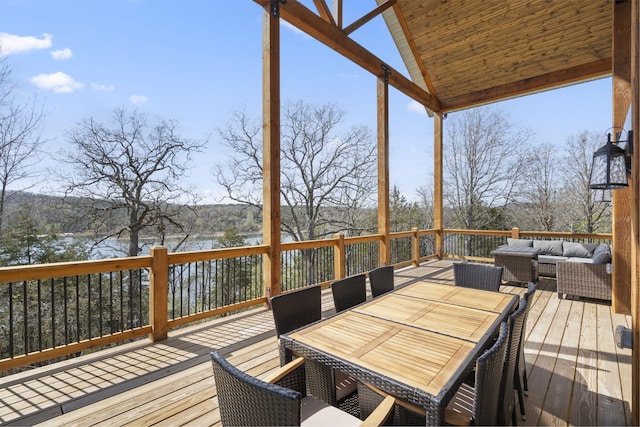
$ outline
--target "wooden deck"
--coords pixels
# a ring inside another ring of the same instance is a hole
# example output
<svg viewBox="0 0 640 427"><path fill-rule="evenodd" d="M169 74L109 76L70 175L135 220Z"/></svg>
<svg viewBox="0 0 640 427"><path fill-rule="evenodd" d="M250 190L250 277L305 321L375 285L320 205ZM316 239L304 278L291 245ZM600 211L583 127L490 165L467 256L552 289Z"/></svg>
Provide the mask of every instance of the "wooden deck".
<svg viewBox="0 0 640 427"><path fill-rule="evenodd" d="M48 426L93 425L214 425L220 423L215 388L209 357L211 349L218 349L240 368L256 376L263 376L278 366L278 352L272 316L268 310L262 308L170 333L169 340L154 344L144 340L0 379L0 423L7 425L31 425L42 423ZM609 305L587 301L558 300L554 280L541 280L529 315L525 353L529 375L529 395L526 399L527 420L520 425L630 425L631 375L631 350L619 350L613 343L613 332L619 323L630 327L630 317L612 313ZM450 261L433 261L416 268L407 268L396 272L396 286L418 278L451 284L453 276ZM330 293L324 292L323 306L329 314L333 306ZM506 292L523 293L525 288L506 286L501 289Z"/></svg>

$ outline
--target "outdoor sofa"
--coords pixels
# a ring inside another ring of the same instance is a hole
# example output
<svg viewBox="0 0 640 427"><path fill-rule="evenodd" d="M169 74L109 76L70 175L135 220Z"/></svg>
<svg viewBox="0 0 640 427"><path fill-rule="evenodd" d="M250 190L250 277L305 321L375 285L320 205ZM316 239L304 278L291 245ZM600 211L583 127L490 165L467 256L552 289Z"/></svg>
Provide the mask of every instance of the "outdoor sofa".
<svg viewBox="0 0 640 427"><path fill-rule="evenodd" d="M567 295L611 301L611 246L607 244L568 242L560 240L548 240L516 239L508 238L508 245L514 247L532 247L538 249L538 272L540 276L557 277L557 291L560 299Z"/></svg>

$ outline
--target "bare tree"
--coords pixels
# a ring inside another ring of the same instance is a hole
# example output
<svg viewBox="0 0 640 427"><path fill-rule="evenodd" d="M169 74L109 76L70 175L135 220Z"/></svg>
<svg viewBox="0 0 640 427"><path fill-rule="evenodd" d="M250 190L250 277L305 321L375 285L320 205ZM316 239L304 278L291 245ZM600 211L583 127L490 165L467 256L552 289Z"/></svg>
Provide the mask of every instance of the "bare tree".
<svg viewBox="0 0 640 427"><path fill-rule="evenodd" d="M598 232L607 232L611 230L611 211L608 205L597 202L589 188L589 181L594 150L595 151L606 142L606 136L584 131L582 133L570 137L567 142L567 151L562 163L562 170L564 183L562 194L562 210L566 227L575 232L593 233Z"/></svg>
<svg viewBox="0 0 640 427"><path fill-rule="evenodd" d="M342 231L354 234L362 231L362 225L357 223L355 212L370 203L375 186L375 144L369 128L363 127L353 127L339 134L345 113L333 105L312 106L300 101L285 105L281 120L281 197L285 207L282 214L282 230L298 241L317 239ZM222 140L233 152L227 164L216 166L214 173L230 199L262 208L262 128L260 122L240 110L234 113L232 120L219 133Z"/></svg>
<svg viewBox="0 0 640 427"><path fill-rule="evenodd" d="M177 125L175 121L161 120L151 126L146 116L135 111L130 113L121 108L115 108L113 116L113 123L111 127L90 119L84 120L67 134L73 149L63 155L63 159L70 167L64 177L67 196L78 196L90 204L85 209L83 221L100 235L99 242L115 237L128 236L128 256L137 256L142 249L140 245L140 234L143 230L160 237L162 243L168 230L179 231L183 236L181 243L189 236L188 224L183 213L194 204L194 194L179 180L185 176L191 155L201 149L205 143L191 141L181 137L177 132Z"/></svg>
<svg viewBox="0 0 640 427"><path fill-rule="evenodd" d="M555 231L557 224L557 217L559 165L555 153L554 147L548 144L544 144L527 154L526 161L532 173L522 174L522 180L521 199L523 204L518 211L519 224L523 224L530 229L546 231Z"/></svg>
<svg viewBox="0 0 640 427"><path fill-rule="evenodd" d="M26 190L35 184L28 179L35 177L35 167L41 160L40 150L44 142L42 138L42 124L44 117L42 108L35 98L21 102L17 101L14 95L15 87L12 83L10 77L11 73L6 59L1 59L0 64L0 234L3 230L5 205L10 196L19 190ZM9 193L9 187L20 182L24 185L20 188L15 188L13 193Z"/></svg>
<svg viewBox="0 0 640 427"><path fill-rule="evenodd" d="M516 128L508 121L508 117L499 111L483 107L464 111L452 118L447 125L448 135L445 144L446 150L444 195L453 213L455 226L466 229L482 229L490 226L494 228L496 215L500 216L505 208L514 198L514 192L523 164L522 152L530 137L528 130Z"/></svg>
<svg viewBox="0 0 640 427"><path fill-rule="evenodd" d="M417 227L424 229L428 229L433 228L434 224L433 186L424 185L417 188L416 193L418 200L417 202L420 213L420 223Z"/></svg>

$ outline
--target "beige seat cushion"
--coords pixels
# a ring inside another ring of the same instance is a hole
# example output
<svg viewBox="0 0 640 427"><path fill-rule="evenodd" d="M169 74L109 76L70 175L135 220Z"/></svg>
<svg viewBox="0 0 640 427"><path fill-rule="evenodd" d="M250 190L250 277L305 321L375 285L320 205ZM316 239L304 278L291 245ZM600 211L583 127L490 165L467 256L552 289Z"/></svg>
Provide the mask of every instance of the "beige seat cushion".
<svg viewBox="0 0 640 427"><path fill-rule="evenodd" d="M308 396L302 399L301 406L301 426L315 426L319 427L336 426L359 426L363 421L339 409L329 405L310 396Z"/></svg>

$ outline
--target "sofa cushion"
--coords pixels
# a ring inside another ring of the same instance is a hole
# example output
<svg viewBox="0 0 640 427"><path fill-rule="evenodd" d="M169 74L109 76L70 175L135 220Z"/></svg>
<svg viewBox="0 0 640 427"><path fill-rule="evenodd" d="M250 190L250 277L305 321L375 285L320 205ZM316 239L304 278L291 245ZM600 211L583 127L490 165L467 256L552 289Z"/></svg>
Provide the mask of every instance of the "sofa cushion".
<svg viewBox="0 0 640 427"><path fill-rule="evenodd" d="M594 264L593 260L592 258L578 257L571 257L566 260L567 262L576 263L590 264Z"/></svg>
<svg viewBox="0 0 640 427"><path fill-rule="evenodd" d="M507 238L508 245L514 247L532 247L533 245L533 241L529 239L521 239Z"/></svg>
<svg viewBox="0 0 640 427"><path fill-rule="evenodd" d="M563 242L558 240L533 240L533 247L541 250L541 254L545 255L549 255L562 256L563 254Z"/></svg>
<svg viewBox="0 0 640 427"><path fill-rule="evenodd" d="M610 262L612 257L611 252L611 247L607 244L603 243L598 245L594 251L592 259L594 264L605 264Z"/></svg>
<svg viewBox="0 0 640 427"><path fill-rule="evenodd" d="M563 261L568 259L567 257L550 255L538 255L538 262L542 264L557 264L558 261Z"/></svg>
<svg viewBox="0 0 640 427"><path fill-rule="evenodd" d="M563 242L563 256L569 257L573 257L590 258L598 245L598 244L593 243Z"/></svg>

